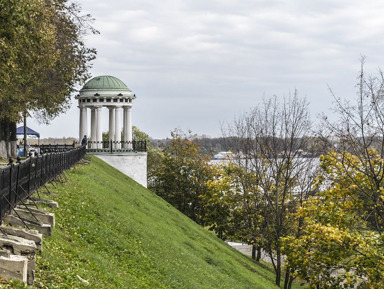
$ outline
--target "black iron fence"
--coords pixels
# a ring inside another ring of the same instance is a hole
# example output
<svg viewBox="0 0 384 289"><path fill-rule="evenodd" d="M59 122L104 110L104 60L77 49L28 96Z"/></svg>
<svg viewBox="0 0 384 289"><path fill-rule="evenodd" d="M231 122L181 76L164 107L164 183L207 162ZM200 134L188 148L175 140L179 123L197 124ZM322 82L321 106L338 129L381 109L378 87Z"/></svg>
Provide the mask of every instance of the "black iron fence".
<svg viewBox="0 0 384 289"><path fill-rule="evenodd" d="M17 205L21 203L40 187L44 186L47 182L51 181L65 170L68 169L77 163L85 155L86 151L85 146L61 152L49 153L34 157L32 156L23 161L18 161L16 164L12 163L0 169L0 220L2 221L7 214Z"/></svg>
<svg viewBox="0 0 384 289"><path fill-rule="evenodd" d="M102 142L96 141L88 141L87 144L87 152L100 153L113 153L136 152L146 152L147 148L146 143L146 141L140 141L134 140L132 141L100 141Z"/></svg>
<svg viewBox="0 0 384 289"><path fill-rule="evenodd" d="M59 144L51 145L53 144L44 145L40 145L36 146L40 151L41 154L56 152L62 152L72 150L74 147L75 149L75 143L71 144Z"/></svg>

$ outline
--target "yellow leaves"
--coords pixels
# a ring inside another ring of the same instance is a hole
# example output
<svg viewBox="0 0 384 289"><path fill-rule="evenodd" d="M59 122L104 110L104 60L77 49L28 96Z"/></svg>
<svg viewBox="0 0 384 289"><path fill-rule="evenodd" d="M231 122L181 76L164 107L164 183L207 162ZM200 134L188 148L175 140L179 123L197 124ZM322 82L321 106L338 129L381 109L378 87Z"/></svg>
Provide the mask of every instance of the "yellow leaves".
<svg viewBox="0 0 384 289"><path fill-rule="evenodd" d="M297 238L283 238L284 252L287 256L288 265L296 269L295 275L309 282L310 286L318 285L329 288L345 288L356 283L359 277L364 276L368 288L381 288L381 277L376 273L384 271L384 261L383 236L370 230L369 218L375 214L376 210L383 211L384 198L383 165L383 160L374 149L368 149L365 155L355 156L345 152L338 153L332 150L326 155L320 157L321 172L316 179L316 186L321 191L304 203L295 216L303 221L303 230ZM333 278L330 273L332 269L344 269L337 278ZM379 219L379 223L384 221Z"/></svg>
<svg viewBox="0 0 384 289"><path fill-rule="evenodd" d="M347 280L351 285L356 282L355 274L351 274L351 269L354 265L355 259L351 258L357 254L355 248L362 244L367 249L367 245L362 236L355 232L348 231L335 227L330 224L324 224L314 223L306 227L304 235L297 238L290 237L283 239L284 248L284 252L287 256L288 263L292 268L296 268L295 275L303 279L308 281L310 285L316 285L320 279L331 288L335 288ZM339 269L344 269L344 271L340 271L340 280L332 279L330 273L332 268Z"/></svg>

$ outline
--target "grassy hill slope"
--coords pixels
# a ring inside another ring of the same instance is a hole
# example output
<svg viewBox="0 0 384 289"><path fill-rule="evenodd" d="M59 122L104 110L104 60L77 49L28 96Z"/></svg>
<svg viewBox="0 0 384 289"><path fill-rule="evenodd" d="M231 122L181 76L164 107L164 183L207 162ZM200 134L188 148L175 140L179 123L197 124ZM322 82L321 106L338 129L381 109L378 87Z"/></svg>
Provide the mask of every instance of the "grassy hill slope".
<svg viewBox="0 0 384 289"><path fill-rule="evenodd" d="M52 210L56 215L56 226L51 237L44 240L44 253L38 259L35 288L213 288L276 288L273 284L274 277L272 273L258 266L207 231L193 222L160 198L97 158L91 157L91 165L79 165L66 173L67 182L50 188L51 193L58 195L49 197L59 202L60 208Z"/></svg>

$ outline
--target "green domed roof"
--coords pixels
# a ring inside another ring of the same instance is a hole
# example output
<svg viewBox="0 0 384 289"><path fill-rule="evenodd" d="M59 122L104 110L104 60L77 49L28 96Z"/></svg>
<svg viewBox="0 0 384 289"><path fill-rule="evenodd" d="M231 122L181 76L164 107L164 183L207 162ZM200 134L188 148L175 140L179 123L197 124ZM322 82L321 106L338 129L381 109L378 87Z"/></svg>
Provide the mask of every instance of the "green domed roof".
<svg viewBox="0 0 384 289"><path fill-rule="evenodd" d="M103 76L98 76L93 78L86 83L81 90L81 91L86 90L129 90L129 89L124 82L123 82L119 79L113 76L105 75Z"/></svg>

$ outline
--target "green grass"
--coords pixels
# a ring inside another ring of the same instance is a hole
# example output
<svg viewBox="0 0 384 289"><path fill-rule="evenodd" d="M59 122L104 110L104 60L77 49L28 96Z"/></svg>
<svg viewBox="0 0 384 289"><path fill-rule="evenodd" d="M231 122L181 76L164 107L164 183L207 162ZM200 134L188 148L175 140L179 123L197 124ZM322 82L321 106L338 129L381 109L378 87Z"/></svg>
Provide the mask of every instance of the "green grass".
<svg viewBox="0 0 384 289"><path fill-rule="evenodd" d="M56 214L56 226L51 237L44 239L42 256L38 256L35 284L35 288L192 288L278 288L273 284L274 274L268 270L255 264L248 258L237 252L215 236L186 217L160 198L97 158L91 157L91 165L79 165L65 173L68 182L49 187L52 194L50 198L59 202L60 208L51 210Z"/></svg>

